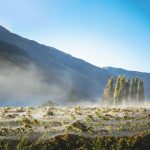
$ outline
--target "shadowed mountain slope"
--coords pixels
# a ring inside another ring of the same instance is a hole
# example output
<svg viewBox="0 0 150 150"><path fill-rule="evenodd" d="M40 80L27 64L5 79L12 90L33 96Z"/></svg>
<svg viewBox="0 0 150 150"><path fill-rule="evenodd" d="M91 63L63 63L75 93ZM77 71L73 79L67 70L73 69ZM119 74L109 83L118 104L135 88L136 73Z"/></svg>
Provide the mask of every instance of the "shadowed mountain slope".
<svg viewBox="0 0 150 150"><path fill-rule="evenodd" d="M54 79L57 78L61 78L61 81L65 84L69 84L70 88L70 91L67 99L70 101L85 100L95 101L100 98L103 92L103 88L107 80L110 76L110 74L106 71L82 60L77 58L75 58L70 55L60 51L52 47L47 47L49 46L42 45L34 41L23 38L6 30L4 27L0 26L0 40L5 42L10 43L26 51L33 61L45 68L46 72L51 72L53 73L55 77L53 79L49 73L45 76L49 76L49 80L52 80L58 82Z"/></svg>

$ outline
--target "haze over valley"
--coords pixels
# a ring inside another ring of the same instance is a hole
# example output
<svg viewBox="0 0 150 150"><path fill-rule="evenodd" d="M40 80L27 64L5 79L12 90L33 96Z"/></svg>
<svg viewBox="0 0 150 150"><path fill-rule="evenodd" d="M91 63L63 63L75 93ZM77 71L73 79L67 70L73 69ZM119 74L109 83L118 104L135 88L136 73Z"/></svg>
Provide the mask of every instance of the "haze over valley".
<svg viewBox="0 0 150 150"><path fill-rule="evenodd" d="M117 77L117 75L125 75L129 78L139 76L145 83L145 98L148 99L150 98L149 90L150 84L150 73L139 72L135 71L130 71L119 68L107 67L101 68L93 65L81 59L76 58L55 48L40 44L35 41L24 38L7 30L5 27L0 26L0 67L1 71L0 78L0 104L5 106L6 105L11 105L15 106L22 105L24 106L29 105L40 105L45 102L49 100L63 105L68 103L68 105L72 103L83 102L100 102L101 98L102 98L104 89L108 79L112 76Z"/></svg>

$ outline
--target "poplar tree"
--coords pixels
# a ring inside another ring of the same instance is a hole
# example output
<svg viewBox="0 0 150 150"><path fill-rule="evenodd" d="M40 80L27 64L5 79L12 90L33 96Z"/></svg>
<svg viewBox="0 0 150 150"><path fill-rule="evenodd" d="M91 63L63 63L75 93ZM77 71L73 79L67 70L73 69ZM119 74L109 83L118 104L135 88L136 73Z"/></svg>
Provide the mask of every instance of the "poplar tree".
<svg viewBox="0 0 150 150"><path fill-rule="evenodd" d="M125 96L124 97L127 103L129 101L130 91L130 80L128 79L125 83Z"/></svg>
<svg viewBox="0 0 150 150"><path fill-rule="evenodd" d="M144 94L144 82L141 80L139 80L139 84L138 93L138 102L143 102L145 97Z"/></svg>
<svg viewBox="0 0 150 150"><path fill-rule="evenodd" d="M135 78L134 89L134 100L137 101L138 99L138 93L139 85L139 81L138 77Z"/></svg>
<svg viewBox="0 0 150 150"><path fill-rule="evenodd" d="M125 89L126 77L124 76L122 76L120 82L119 96L119 103L122 103L125 97Z"/></svg>
<svg viewBox="0 0 150 150"><path fill-rule="evenodd" d="M111 77L108 81L106 87L104 91L103 102L105 103L112 104L113 103L113 99L114 87L114 77Z"/></svg>
<svg viewBox="0 0 150 150"><path fill-rule="evenodd" d="M121 77L120 74L117 78L117 81L115 86L114 97L114 103L117 104L119 100L119 95L120 85Z"/></svg>
<svg viewBox="0 0 150 150"><path fill-rule="evenodd" d="M131 85L130 93L130 97L132 101L134 100L135 88L135 78L132 78Z"/></svg>

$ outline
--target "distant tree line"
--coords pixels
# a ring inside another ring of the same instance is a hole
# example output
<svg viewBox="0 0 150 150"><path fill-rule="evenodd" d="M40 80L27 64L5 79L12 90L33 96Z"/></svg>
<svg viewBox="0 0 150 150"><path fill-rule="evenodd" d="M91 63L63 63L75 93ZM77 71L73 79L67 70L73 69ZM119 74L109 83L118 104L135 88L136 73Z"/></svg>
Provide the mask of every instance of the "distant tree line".
<svg viewBox="0 0 150 150"><path fill-rule="evenodd" d="M106 104L110 104L110 105L114 104L131 103L138 102L140 103L144 101L144 84L143 80L139 79L138 77L134 78L130 79L132 80L126 78L126 76L120 76L120 74L117 78L116 83L115 82L114 77L111 77L108 81L106 87L104 91L103 98L103 103Z"/></svg>

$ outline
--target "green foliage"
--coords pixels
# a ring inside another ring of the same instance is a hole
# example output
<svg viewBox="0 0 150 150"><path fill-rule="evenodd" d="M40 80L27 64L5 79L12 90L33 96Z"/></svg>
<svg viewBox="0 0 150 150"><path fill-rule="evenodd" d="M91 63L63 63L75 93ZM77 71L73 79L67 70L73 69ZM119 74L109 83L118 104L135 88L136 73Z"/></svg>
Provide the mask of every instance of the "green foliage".
<svg viewBox="0 0 150 150"><path fill-rule="evenodd" d="M144 83L141 79L139 82L138 96L138 101L140 102L144 101Z"/></svg>
<svg viewBox="0 0 150 150"><path fill-rule="evenodd" d="M135 92L135 78L132 78L131 84L131 88L130 97L133 101L134 98L135 93L134 95Z"/></svg>
<svg viewBox="0 0 150 150"><path fill-rule="evenodd" d="M137 77L136 78L132 78L132 80L128 79L126 79L126 76L118 76L117 79L114 89L114 79L112 76L108 81L106 87L104 91L103 102L105 104L117 104L128 103L139 102L143 102L144 100L144 82Z"/></svg>
<svg viewBox="0 0 150 150"><path fill-rule="evenodd" d="M119 94L119 104L123 102L125 95L125 88L126 78L127 77L123 76L120 81L120 85Z"/></svg>
<svg viewBox="0 0 150 150"><path fill-rule="evenodd" d="M128 79L125 83L125 90L124 97L127 102L128 102L129 97L130 93L130 80Z"/></svg>
<svg viewBox="0 0 150 150"><path fill-rule="evenodd" d="M134 100L136 100L137 102L138 96L138 91L139 81L138 77L135 78L135 82L134 89L135 87L134 94Z"/></svg>
<svg viewBox="0 0 150 150"><path fill-rule="evenodd" d="M103 100L105 104L107 101L108 104L112 104L112 102L114 91L114 77L111 77L108 81L108 82L104 91L104 93Z"/></svg>
<svg viewBox="0 0 150 150"><path fill-rule="evenodd" d="M16 148L16 150L28 150L29 143L27 139L25 138L23 138L18 144Z"/></svg>
<svg viewBox="0 0 150 150"><path fill-rule="evenodd" d="M93 150L103 149L112 150L120 150L124 149L128 150L137 149L148 149L150 145L150 125L149 121L150 117L150 109L146 107L147 108L139 108L131 107L127 108L109 107L86 107L82 106L78 107L68 106L70 107L59 107L47 108L43 107L33 108L29 115L27 112L29 109L25 108L26 117L20 112L19 117L13 121L20 123L17 126L11 123L12 119L9 120L9 126L6 126L6 119L8 122L8 119L3 118L0 123L1 126L0 131L1 135L0 144L0 150L51 150L63 149L68 150L73 149L84 150L88 149ZM42 118L37 117L36 113L39 114L39 112L44 115L49 110L53 111L53 115L49 117L45 118L41 117ZM18 110L16 108L12 108L9 110L6 108L0 108L2 112L7 110L7 114L11 113ZM69 118L68 114L72 114L74 119ZM43 125L38 122L44 122ZM31 127L31 129L26 127L27 126Z"/></svg>
<svg viewBox="0 0 150 150"><path fill-rule="evenodd" d="M53 116L54 114L52 111L48 110L46 114L48 116Z"/></svg>
<svg viewBox="0 0 150 150"><path fill-rule="evenodd" d="M113 102L118 103L119 99L119 94L120 86L121 76L119 76L118 75L116 84L115 88L114 97L115 101Z"/></svg>
<svg viewBox="0 0 150 150"><path fill-rule="evenodd" d="M133 149L137 150L146 149L144 150L149 149L150 143L150 134L138 134L131 136L116 137L112 136L104 136L94 137L92 138L74 134L66 134L62 135L59 135L46 141L30 142L26 139L23 138L22 140L18 141L12 141L0 140L0 149L3 150L57 150L55 149L64 150L62 149L68 150L73 149L84 150L88 149L93 150L103 149L104 150L133 150ZM10 147L8 146L8 142L9 143L14 146Z"/></svg>

